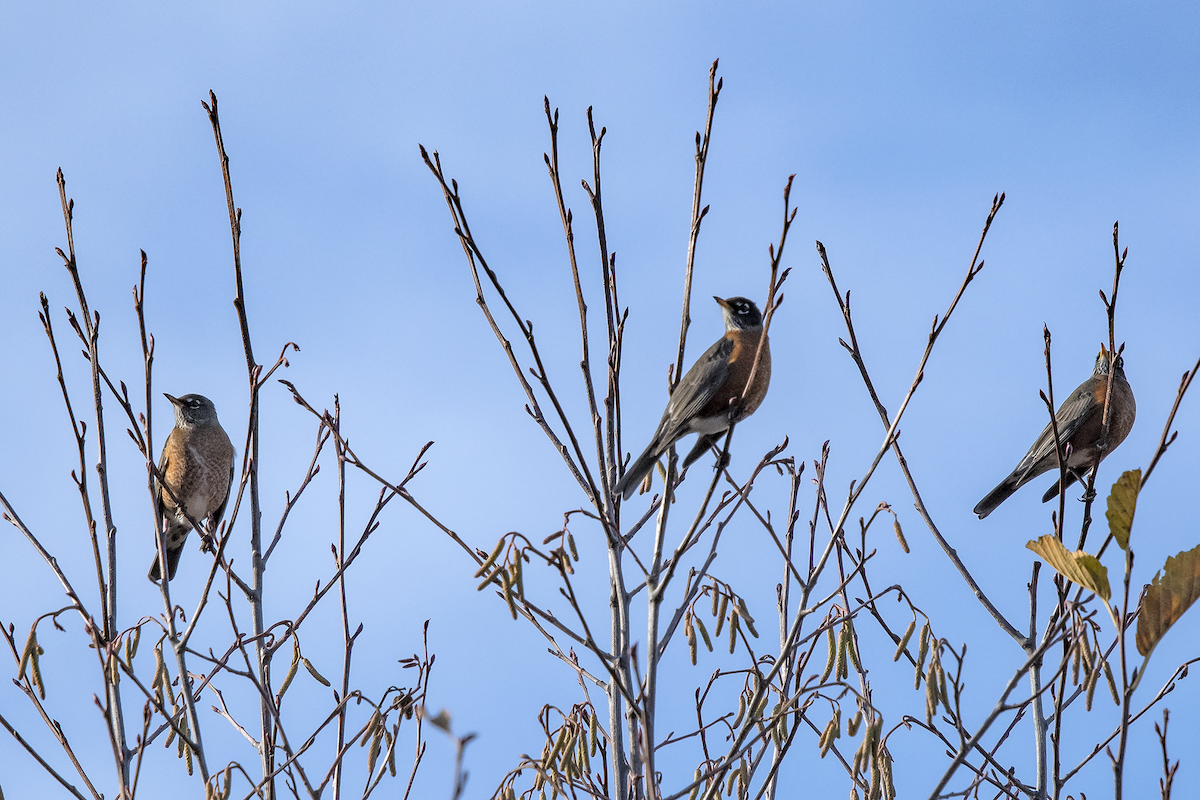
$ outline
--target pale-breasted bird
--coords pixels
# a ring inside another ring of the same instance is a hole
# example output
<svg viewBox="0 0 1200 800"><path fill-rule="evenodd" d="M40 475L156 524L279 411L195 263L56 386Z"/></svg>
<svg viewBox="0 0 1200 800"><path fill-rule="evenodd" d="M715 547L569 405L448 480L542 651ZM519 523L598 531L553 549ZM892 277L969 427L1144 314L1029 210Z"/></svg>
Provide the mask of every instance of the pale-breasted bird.
<svg viewBox="0 0 1200 800"><path fill-rule="evenodd" d="M178 398L164 394L174 407L176 425L164 443L158 468L161 480L155 487L159 523L165 551L167 580L174 578L183 546L192 527L186 516L201 524L208 518L211 528L219 524L228 499L234 473L234 450L229 438L219 423L214 404L203 395L189 394ZM157 553L147 576L153 581L160 580L162 572Z"/></svg>
<svg viewBox="0 0 1200 800"><path fill-rule="evenodd" d="M771 373L770 341L764 338L762 316L753 302L743 297L714 298L722 310L726 333L697 360L675 387L656 431L645 451L629 466L615 488L615 493L629 499L662 454L680 438L691 433L699 433L698 440L682 462L685 469L703 454L733 422L740 422L749 416L760 406L768 390ZM739 401L748 383L760 340L763 340L762 355L751 387L743 401ZM731 401L736 405L736 419L732 415Z"/></svg>
<svg viewBox="0 0 1200 800"><path fill-rule="evenodd" d="M1133 393L1123 371L1123 358L1117 354L1114 363L1107 442L1102 442L1104 435L1104 407L1108 390L1111 355L1102 345L1091 377L1078 386L1054 414L1063 451L1069 444L1071 448L1065 482L1060 488L1058 481L1043 494L1042 502L1048 501L1101 461L1125 439L1134 424L1136 406ZM1048 424L1012 473L976 505L973 511L981 520L1024 484L1049 471L1058 469L1052 426Z"/></svg>

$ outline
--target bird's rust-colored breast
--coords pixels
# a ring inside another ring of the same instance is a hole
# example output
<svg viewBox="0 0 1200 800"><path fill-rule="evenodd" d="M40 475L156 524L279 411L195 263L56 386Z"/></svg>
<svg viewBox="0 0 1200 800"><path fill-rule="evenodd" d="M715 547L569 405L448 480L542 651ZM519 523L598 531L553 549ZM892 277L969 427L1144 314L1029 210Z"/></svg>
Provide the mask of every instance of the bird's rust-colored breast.
<svg viewBox="0 0 1200 800"><path fill-rule="evenodd" d="M1122 442L1129 434L1133 426L1136 414L1136 403L1130 385L1119 371L1113 383L1113 394L1110 404L1110 433L1111 443L1110 448L1114 448Z"/></svg>
<svg viewBox="0 0 1200 800"><path fill-rule="evenodd" d="M723 385L701 412L701 416L712 416L722 413L728 409L731 401L741 397L751 376L759 341L762 336L761 332L751 332L743 330L734 330L726 333L725 337L733 342L733 347L729 360L729 371ZM761 404L767 392L771 374L771 361L768 337L763 339L762 353L753 382L736 421L741 421L754 412Z"/></svg>
<svg viewBox="0 0 1200 800"><path fill-rule="evenodd" d="M194 519L201 520L217 509L225 501L229 488L229 473L233 457L232 444L219 424L184 430L174 429L163 447L167 458L167 466L164 476L166 483L174 493L176 500L163 488L161 501L169 509L176 508L176 501L183 504Z"/></svg>

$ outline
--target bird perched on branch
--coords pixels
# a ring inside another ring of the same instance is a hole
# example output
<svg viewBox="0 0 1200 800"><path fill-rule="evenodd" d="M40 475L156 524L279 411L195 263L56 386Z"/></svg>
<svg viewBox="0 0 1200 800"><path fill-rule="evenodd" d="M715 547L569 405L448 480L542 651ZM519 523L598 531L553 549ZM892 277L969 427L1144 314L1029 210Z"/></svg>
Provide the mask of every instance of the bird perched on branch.
<svg viewBox="0 0 1200 800"><path fill-rule="evenodd" d="M752 301L742 297L714 298L722 310L726 333L697 360L675 387L654 436L644 452L629 466L615 488L616 493L628 500L663 453L680 438L691 433L699 433L698 441L684 459L682 466L686 468L703 454L732 423L744 420L758 408L767 393L771 372L769 342L763 332L762 315ZM762 354L750 388L743 401L742 396L750 379L760 339L762 343Z"/></svg>
<svg viewBox="0 0 1200 800"><path fill-rule="evenodd" d="M1057 481L1041 498L1044 503L1073 483L1115 449L1128 435L1134 423L1136 408L1134 397L1123 370L1123 359L1119 354L1114 357L1101 345L1092 376L1081 384L1061 405L1055 415L1060 443L1064 450L1070 446L1065 483L1061 487ZM981 520L1024 484L1049 471L1058 469L1058 459L1055 452L1053 428L1048 424L1024 457L1010 475L976 505L973 511ZM1104 408L1109 385L1110 362L1113 364L1112 395L1109 401L1109 426L1106 443L1104 440Z"/></svg>
<svg viewBox="0 0 1200 800"><path fill-rule="evenodd" d="M206 517L214 528L223 516L234 474L234 450L229 438L219 423L214 404L204 396L192 393L179 398L164 394L174 407L175 426L164 443L158 469L161 482L156 482L155 491L158 523L162 532L168 581L174 578L184 543L192 526L187 517L202 524ZM163 574L157 553L147 577L158 582Z"/></svg>

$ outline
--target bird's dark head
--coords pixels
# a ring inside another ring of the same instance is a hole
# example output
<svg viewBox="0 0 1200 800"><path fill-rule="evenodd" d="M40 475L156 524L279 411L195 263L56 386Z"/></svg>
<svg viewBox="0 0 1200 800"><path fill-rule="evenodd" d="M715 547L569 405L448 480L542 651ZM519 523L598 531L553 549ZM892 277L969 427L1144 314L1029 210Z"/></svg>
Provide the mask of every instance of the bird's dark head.
<svg viewBox="0 0 1200 800"><path fill-rule="evenodd" d="M1110 368L1110 363L1114 363L1117 375L1124 377L1123 366L1124 364L1122 355L1116 355L1115 362L1113 362L1112 356L1102 343L1101 348L1096 360L1093 374L1097 376L1105 376L1109 374Z"/></svg>
<svg viewBox="0 0 1200 800"><path fill-rule="evenodd" d="M188 394L181 397L175 397L164 392L164 396L174 405L176 425L183 427L217 423L217 415L214 404L207 398L198 394Z"/></svg>
<svg viewBox="0 0 1200 800"><path fill-rule="evenodd" d="M717 303L721 306L724 320L727 330L741 329L746 330L756 330L762 328L762 316L755 304L751 301L743 297L733 297L726 299L714 296Z"/></svg>

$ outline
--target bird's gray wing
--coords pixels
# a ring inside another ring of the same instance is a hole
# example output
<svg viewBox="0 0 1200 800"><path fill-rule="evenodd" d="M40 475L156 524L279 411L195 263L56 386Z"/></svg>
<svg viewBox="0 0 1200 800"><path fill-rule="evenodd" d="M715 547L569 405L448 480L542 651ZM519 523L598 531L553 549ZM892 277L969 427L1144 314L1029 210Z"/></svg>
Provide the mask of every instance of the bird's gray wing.
<svg viewBox="0 0 1200 800"><path fill-rule="evenodd" d="M1087 421L1097 408L1090 382L1086 382L1072 393L1060 407L1055 416L1059 431L1059 440L1064 443L1069 441L1082 424ZM1025 473L1036 466L1042 459L1054 452L1054 436L1052 426L1048 424L1013 473Z"/></svg>
<svg viewBox="0 0 1200 800"><path fill-rule="evenodd" d="M231 494L232 485L235 474L235 468L231 463L229 474L229 478L226 489L225 497L218 506L210 513L209 518L214 526L219 524L222 518Z"/></svg>
<svg viewBox="0 0 1200 800"><path fill-rule="evenodd" d="M159 477L154 479L154 496L158 518L158 525L161 526L162 517L167 514L166 504L163 497L164 493L161 479L165 478L169 463L168 453L169 449L164 442L164 445L157 468L157 473ZM174 432L168 436L168 441Z"/></svg>
<svg viewBox="0 0 1200 800"><path fill-rule="evenodd" d="M708 404L724 384L729 371L729 359L735 343L727 338L723 337L716 342L697 360L680 381L673 392L662 421L658 438L665 444L678 438L688 432L687 424Z"/></svg>

